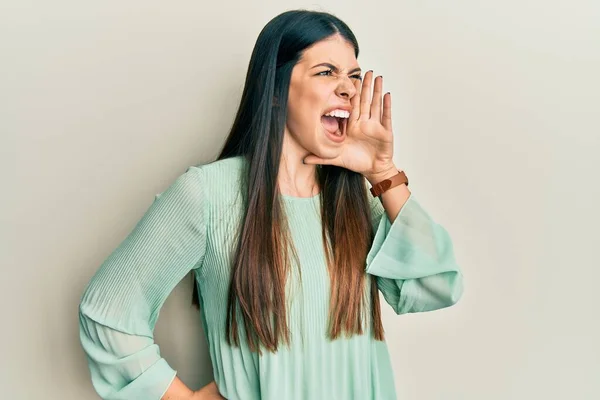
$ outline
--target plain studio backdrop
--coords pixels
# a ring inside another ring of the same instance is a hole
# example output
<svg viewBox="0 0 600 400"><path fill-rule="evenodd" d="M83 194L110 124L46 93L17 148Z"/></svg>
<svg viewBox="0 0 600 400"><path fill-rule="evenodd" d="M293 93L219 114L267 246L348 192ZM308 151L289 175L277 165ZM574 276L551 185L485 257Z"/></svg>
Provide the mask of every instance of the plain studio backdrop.
<svg viewBox="0 0 600 400"><path fill-rule="evenodd" d="M332 12L347 22L359 38L361 67L385 76L384 90L392 92L396 164L410 176L412 190L435 219L448 228L467 281L465 295L456 306L435 312L398 316L383 303L385 328L393 361L399 399L417 400L436 399L600 399L600 299L599 223L600 123L600 5L595 1L416 1L235 1L231 2L121 0L99 2L14 0L0 5L1 259L0 397L15 399L95 399L78 334L77 306L85 285L101 263L126 236L158 194L189 166L213 160L231 126L252 48L261 28L278 13L297 7ZM191 285L189 275L174 291L162 309L155 336L164 356L190 387L199 388L213 378L198 312L190 307Z"/></svg>

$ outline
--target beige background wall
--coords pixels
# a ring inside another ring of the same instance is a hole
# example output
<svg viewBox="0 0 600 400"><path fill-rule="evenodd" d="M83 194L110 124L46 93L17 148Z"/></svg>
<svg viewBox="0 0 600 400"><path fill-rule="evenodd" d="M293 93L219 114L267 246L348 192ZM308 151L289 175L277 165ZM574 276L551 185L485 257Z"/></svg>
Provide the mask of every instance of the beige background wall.
<svg viewBox="0 0 600 400"><path fill-rule="evenodd" d="M104 2L15 0L0 2L0 84L1 262L0 397L15 399L96 399L78 339L77 306L82 289L100 263L126 235L161 190L190 165L213 160L228 130L241 92L245 71L256 36L267 21L287 8L306 7L334 12L353 28L361 45L360 66L385 76L386 89L392 92L397 164L410 174L412 188L433 216L451 232L467 281L465 296L455 308L424 314L397 316L387 306L385 318L400 399L600 399L599 245L600 99L600 5L594 1L406 1L298 1L228 2L123 0ZM197 313L189 308L190 284L187 278L174 292L163 309L156 334L164 355L189 385L197 387L211 380L210 364Z"/></svg>

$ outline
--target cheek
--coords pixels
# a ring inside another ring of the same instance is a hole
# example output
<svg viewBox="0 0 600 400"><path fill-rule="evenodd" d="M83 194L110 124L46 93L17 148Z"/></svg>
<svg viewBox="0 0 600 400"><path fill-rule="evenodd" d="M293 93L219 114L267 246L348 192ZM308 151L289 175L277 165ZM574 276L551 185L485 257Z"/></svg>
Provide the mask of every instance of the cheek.
<svg viewBox="0 0 600 400"><path fill-rule="evenodd" d="M323 128L321 124L321 110L326 107L327 99L327 94L325 88L307 87L303 85L295 85L290 91L288 99L288 114L286 123L289 133L301 146L314 153L320 153L319 149L326 145L321 135Z"/></svg>
<svg viewBox="0 0 600 400"><path fill-rule="evenodd" d="M287 126L298 134L307 133L313 130L319 123L320 125L319 106L315 99L311 96L301 95L289 100L288 108Z"/></svg>

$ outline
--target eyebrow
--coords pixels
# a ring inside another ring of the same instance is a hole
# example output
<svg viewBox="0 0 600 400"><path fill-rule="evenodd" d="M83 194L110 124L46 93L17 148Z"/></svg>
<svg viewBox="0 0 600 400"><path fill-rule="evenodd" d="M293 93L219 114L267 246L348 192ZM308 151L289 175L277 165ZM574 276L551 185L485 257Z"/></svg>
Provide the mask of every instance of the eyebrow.
<svg viewBox="0 0 600 400"><path fill-rule="evenodd" d="M313 69L317 67L324 66L328 67L334 71L335 72L339 72L339 70L335 65L328 63L320 63L310 68ZM361 68L356 68L352 70L347 73L350 74L356 72L361 72Z"/></svg>

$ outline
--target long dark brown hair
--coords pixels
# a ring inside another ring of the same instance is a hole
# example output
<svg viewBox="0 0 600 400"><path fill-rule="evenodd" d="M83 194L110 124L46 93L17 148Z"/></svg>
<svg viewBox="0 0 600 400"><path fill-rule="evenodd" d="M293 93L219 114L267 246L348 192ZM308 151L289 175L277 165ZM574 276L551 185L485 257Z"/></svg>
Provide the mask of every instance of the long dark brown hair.
<svg viewBox="0 0 600 400"><path fill-rule="evenodd" d="M249 348L261 354L260 345L276 353L280 339L289 345L290 335L286 317L285 284L289 270L289 249L296 257L290 238L277 184L287 112L288 91L292 70L306 48L334 34L339 34L352 44L358 58L359 48L355 36L344 22L329 13L304 10L295 10L282 13L270 21L259 34L250 61L241 100L233 125L217 160L243 155L246 162L244 197L247 206L240 228L232 269L228 300L227 339L229 344L239 345L238 317L241 316ZM367 304L371 305L372 331L375 339L383 341L384 337L376 278L370 280L370 302L364 297L366 280L365 265L366 256L373 239L369 205L364 177L358 173L338 166L323 165L316 168L322 214L322 237L331 283L329 315L329 338L334 339L342 335L362 334ZM194 285L193 305L199 306L198 288Z"/></svg>

